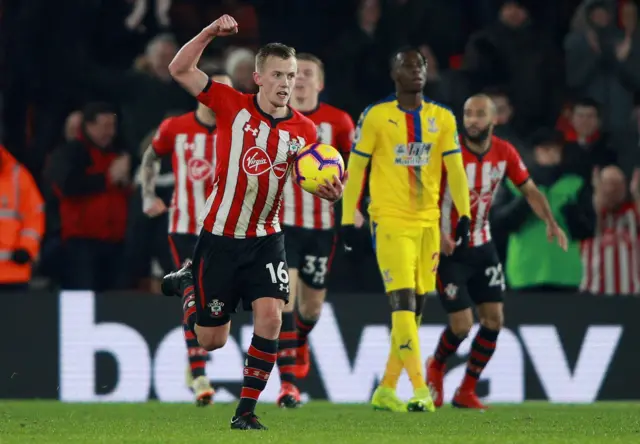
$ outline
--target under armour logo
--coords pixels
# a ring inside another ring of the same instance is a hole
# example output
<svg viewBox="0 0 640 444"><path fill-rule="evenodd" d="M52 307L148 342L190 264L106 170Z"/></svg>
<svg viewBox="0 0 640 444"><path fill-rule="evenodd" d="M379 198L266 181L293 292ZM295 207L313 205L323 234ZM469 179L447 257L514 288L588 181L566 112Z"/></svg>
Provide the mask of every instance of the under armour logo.
<svg viewBox="0 0 640 444"><path fill-rule="evenodd" d="M251 127L250 124L246 124L245 128L244 126L244 131L252 133L254 137L257 136L258 132L258 129L256 128Z"/></svg>
<svg viewBox="0 0 640 444"><path fill-rule="evenodd" d="M388 123L389 122L395 125L396 126L398 126L398 123L395 121L391 119L388 119Z"/></svg>
<svg viewBox="0 0 640 444"><path fill-rule="evenodd" d="M411 343L412 340L411 339L405 344L401 344L399 347L400 350L406 349L407 350L412 350Z"/></svg>
<svg viewBox="0 0 640 444"><path fill-rule="evenodd" d="M279 290L280 292L284 292L289 293L289 286L281 283L279 286Z"/></svg>

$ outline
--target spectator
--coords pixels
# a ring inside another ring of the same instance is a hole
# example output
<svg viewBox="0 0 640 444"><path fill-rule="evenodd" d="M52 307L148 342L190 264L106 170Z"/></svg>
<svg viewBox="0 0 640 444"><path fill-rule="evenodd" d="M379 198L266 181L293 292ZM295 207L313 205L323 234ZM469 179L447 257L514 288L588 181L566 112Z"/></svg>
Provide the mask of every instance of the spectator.
<svg viewBox="0 0 640 444"><path fill-rule="evenodd" d="M255 54L250 50L243 48L239 48L232 51L227 57L225 65L225 70L231 77L234 87L238 90L245 93L257 93L257 86L253 78L253 73L255 70Z"/></svg>
<svg viewBox="0 0 640 444"><path fill-rule="evenodd" d="M593 204L597 218L595 234L583 242L581 247L584 274L579 290L589 293L607 295L621 295L640 294L640 247L638 238L640 223L638 210L640 202L640 170L635 170L629 192L627 194L625 174L616 166L608 166L600 171L595 169L593 183L595 190Z"/></svg>
<svg viewBox="0 0 640 444"><path fill-rule="evenodd" d="M32 176L4 147L0 144L0 292L26 290L32 274L32 266L39 253L41 239L44 233L44 215L43 200Z"/></svg>
<svg viewBox="0 0 640 444"><path fill-rule="evenodd" d="M118 102L121 113L124 146L135 159L138 154L137 148L149 131L156 127L163 118L166 113L172 110L186 110L192 107L193 99L185 90L173 81L168 71L168 66L177 51L177 46L172 36L167 34L162 34L150 41L145 52L143 63L138 65L144 69L125 71L108 70L102 67L91 67L83 78L86 83L86 87L93 91L103 100Z"/></svg>
<svg viewBox="0 0 640 444"><path fill-rule="evenodd" d="M529 169L531 176L548 200L555 218L562 229L569 235L569 250L565 253L554 243L547 242L546 229L545 224L535 216L524 198L512 183L501 189L496 201L492 225L495 231L509 233L506 257L506 273L508 284L512 289L527 291L576 291L582 277L582 270L578 240L591 235L592 226L588 226L589 218L587 213L591 206L590 197L586 192L584 181L577 175L565 173L562 167L562 138L560 134L550 130L538 130L531 139L535 163Z"/></svg>
<svg viewBox="0 0 640 444"><path fill-rule="evenodd" d="M494 87L485 89L485 93L493 100L496 108L497 120L494 130L495 135L508 141L516 147L523 159L527 165L532 159L532 154L530 148L524 141L520 135L513 126L514 109L506 89L499 87Z"/></svg>
<svg viewBox="0 0 640 444"><path fill-rule="evenodd" d="M86 106L83 112L84 120L81 134L77 140L73 140L56 150L51 159L49 176L52 180L54 190L58 197L65 268L62 278L62 288L67 289L102 291L113 287L118 273L127 221L127 204L130 191L130 154L120 154L112 144L116 133L116 117L109 104L93 103Z"/></svg>
<svg viewBox="0 0 640 444"><path fill-rule="evenodd" d="M387 54L380 54L380 41L381 37L378 29L381 13L380 0L361 0L357 13L357 25L343 32L338 39L334 49L331 53L331 59L327 61L327 81L332 84L330 92L334 105L348 112L352 117L357 116L371 103L389 94L384 85L389 85L388 70L380 70L380 60L386 60Z"/></svg>
<svg viewBox="0 0 640 444"><path fill-rule="evenodd" d="M564 151L563 162L568 169L581 176L586 183L590 183L594 166L602 167L616 163L616 153L609 146L610 141L606 134L602 133L600 129L600 120L598 103L591 99L583 99L574 103L571 118L571 127L566 131L564 136L566 141Z"/></svg>
<svg viewBox="0 0 640 444"><path fill-rule="evenodd" d="M533 28L528 11L521 0L506 0L499 11L499 21L471 36L465 54L465 64L485 87L504 85L511 91L511 98L515 111L512 123L515 129L523 134L530 134L532 130L545 125L551 126L555 123L560 106L562 78L557 68L558 54L551 42L544 35Z"/></svg>
<svg viewBox="0 0 640 444"><path fill-rule="evenodd" d="M635 92L640 91L640 43L636 29L637 18L633 22L627 13L623 30L618 29L613 22L615 2L604 0L584 0L582 8L575 14L584 16L582 20L574 19L575 28L565 39L567 85L583 97L591 97L601 104L602 124L604 129L616 132L625 130L630 126Z"/></svg>

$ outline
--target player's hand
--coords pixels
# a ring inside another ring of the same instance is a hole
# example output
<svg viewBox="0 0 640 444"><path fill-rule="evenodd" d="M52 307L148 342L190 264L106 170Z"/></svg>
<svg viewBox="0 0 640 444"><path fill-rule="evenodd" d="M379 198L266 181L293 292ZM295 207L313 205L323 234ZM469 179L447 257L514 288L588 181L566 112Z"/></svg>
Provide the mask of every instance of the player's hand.
<svg viewBox="0 0 640 444"><path fill-rule="evenodd" d="M147 216L152 217L156 217L162 214L167 211L166 205L164 203L159 197L155 196L144 196L143 199L143 211Z"/></svg>
<svg viewBox="0 0 640 444"><path fill-rule="evenodd" d="M335 202L339 200L342 196L344 189L344 187L348 179L348 172L345 172L342 182L335 174L333 177L333 181L331 182L325 179L325 184L319 186L315 194L319 197L328 201Z"/></svg>
<svg viewBox="0 0 640 444"><path fill-rule="evenodd" d="M563 230L555 222L547 225L547 237L549 242L554 242L552 241L557 240L558 245L562 248L563 251L568 251L568 240Z"/></svg>
<svg viewBox="0 0 640 444"><path fill-rule="evenodd" d="M343 245L346 253L350 253L354 250L357 250L357 245L359 237L358 228L354 225L342 225L340 228L340 241Z"/></svg>
<svg viewBox="0 0 640 444"><path fill-rule="evenodd" d="M455 243L453 239L449 234L445 233L441 233L441 252L448 256L450 256L453 252L455 248Z"/></svg>
<svg viewBox="0 0 640 444"><path fill-rule="evenodd" d="M455 248L462 249L468 247L470 236L470 220L468 216L463 216L459 218L456 226L455 239Z"/></svg>
<svg viewBox="0 0 640 444"><path fill-rule="evenodd" d="M225 14L220 17L213 22L203 30L207 34L211 37L220 37L232 35L236 34L238 31L238 24L232 16Z"/></svg>
<svg viewBox="0 0 640 444"><path fill-rule="evenodd" d="M354 215L354 226L359 229L363 227L365 222L365 218L361 211L358 209L356 209Z"/></svg>

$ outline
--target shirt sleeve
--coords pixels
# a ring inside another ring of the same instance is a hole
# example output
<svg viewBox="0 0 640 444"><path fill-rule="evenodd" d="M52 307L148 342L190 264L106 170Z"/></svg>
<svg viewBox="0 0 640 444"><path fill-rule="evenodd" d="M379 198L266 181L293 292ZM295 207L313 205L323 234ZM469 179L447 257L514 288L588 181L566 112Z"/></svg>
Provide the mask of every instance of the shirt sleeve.
<svg viewBox="0 0 640 444"><path fill-rule="evenodd" d="M524 184L530 177L528 170L521 157L513 145L507 142L506 146L508 151L506 173L511 182L518 187Z"/></svg>
<svg viewBox="0 0 640 444"><path fill-rule="evenodd" d="M151 144L153 149L157 156L162 157L170 154L173 152L175 144L175 136L172 130L172 123L174 119L170 118L164 120L160 125L156 132Z"/></svg>
<svg viewBox="0 0 640 444"><path fill-rule="evenodd" d="M461 153L460 142L455 118L451 112L447 112L444 124L441 130L441 134L439 146L441 150L443 158L449 155L454 154Z"/></svg>
<svg viewBox="0 0 640 444"><path fill-rule="evenodd" d="M208 83L200 94L196 97L198 101L209 108L217 114L221 114L233 112L234 109L237 108L239 102L245 95L227 85L209 79Z"/></svg>
<svg viewBox="0 0 640 444"><path fill-rule="evenodd" d="M351 150L351 154L357 155L363 157L370 158L375 150L377 133L371 106L362 113L356 126Z"/></svg>

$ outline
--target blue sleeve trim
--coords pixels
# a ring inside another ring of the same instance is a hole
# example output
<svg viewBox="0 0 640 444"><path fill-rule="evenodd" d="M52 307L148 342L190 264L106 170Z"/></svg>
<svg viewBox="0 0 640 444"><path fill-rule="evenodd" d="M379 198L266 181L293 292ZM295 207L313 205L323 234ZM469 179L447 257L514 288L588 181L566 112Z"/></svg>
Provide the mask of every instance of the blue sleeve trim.
<svg viewBox="0 0 640 444"><path fill-rule="evenodd" d="M461 151L462 150L458 148L458 149L451 150L443 152L442 157L453 154L460 153Z"/></svg>
<svg viewBox="0 0 640 444"><path fill-rule="evenodd" d="M372 156L373 155L362 152L358 150L353 147L351 151L352 154L356 154L362 156L362 157L371 158Z"/></svg>

